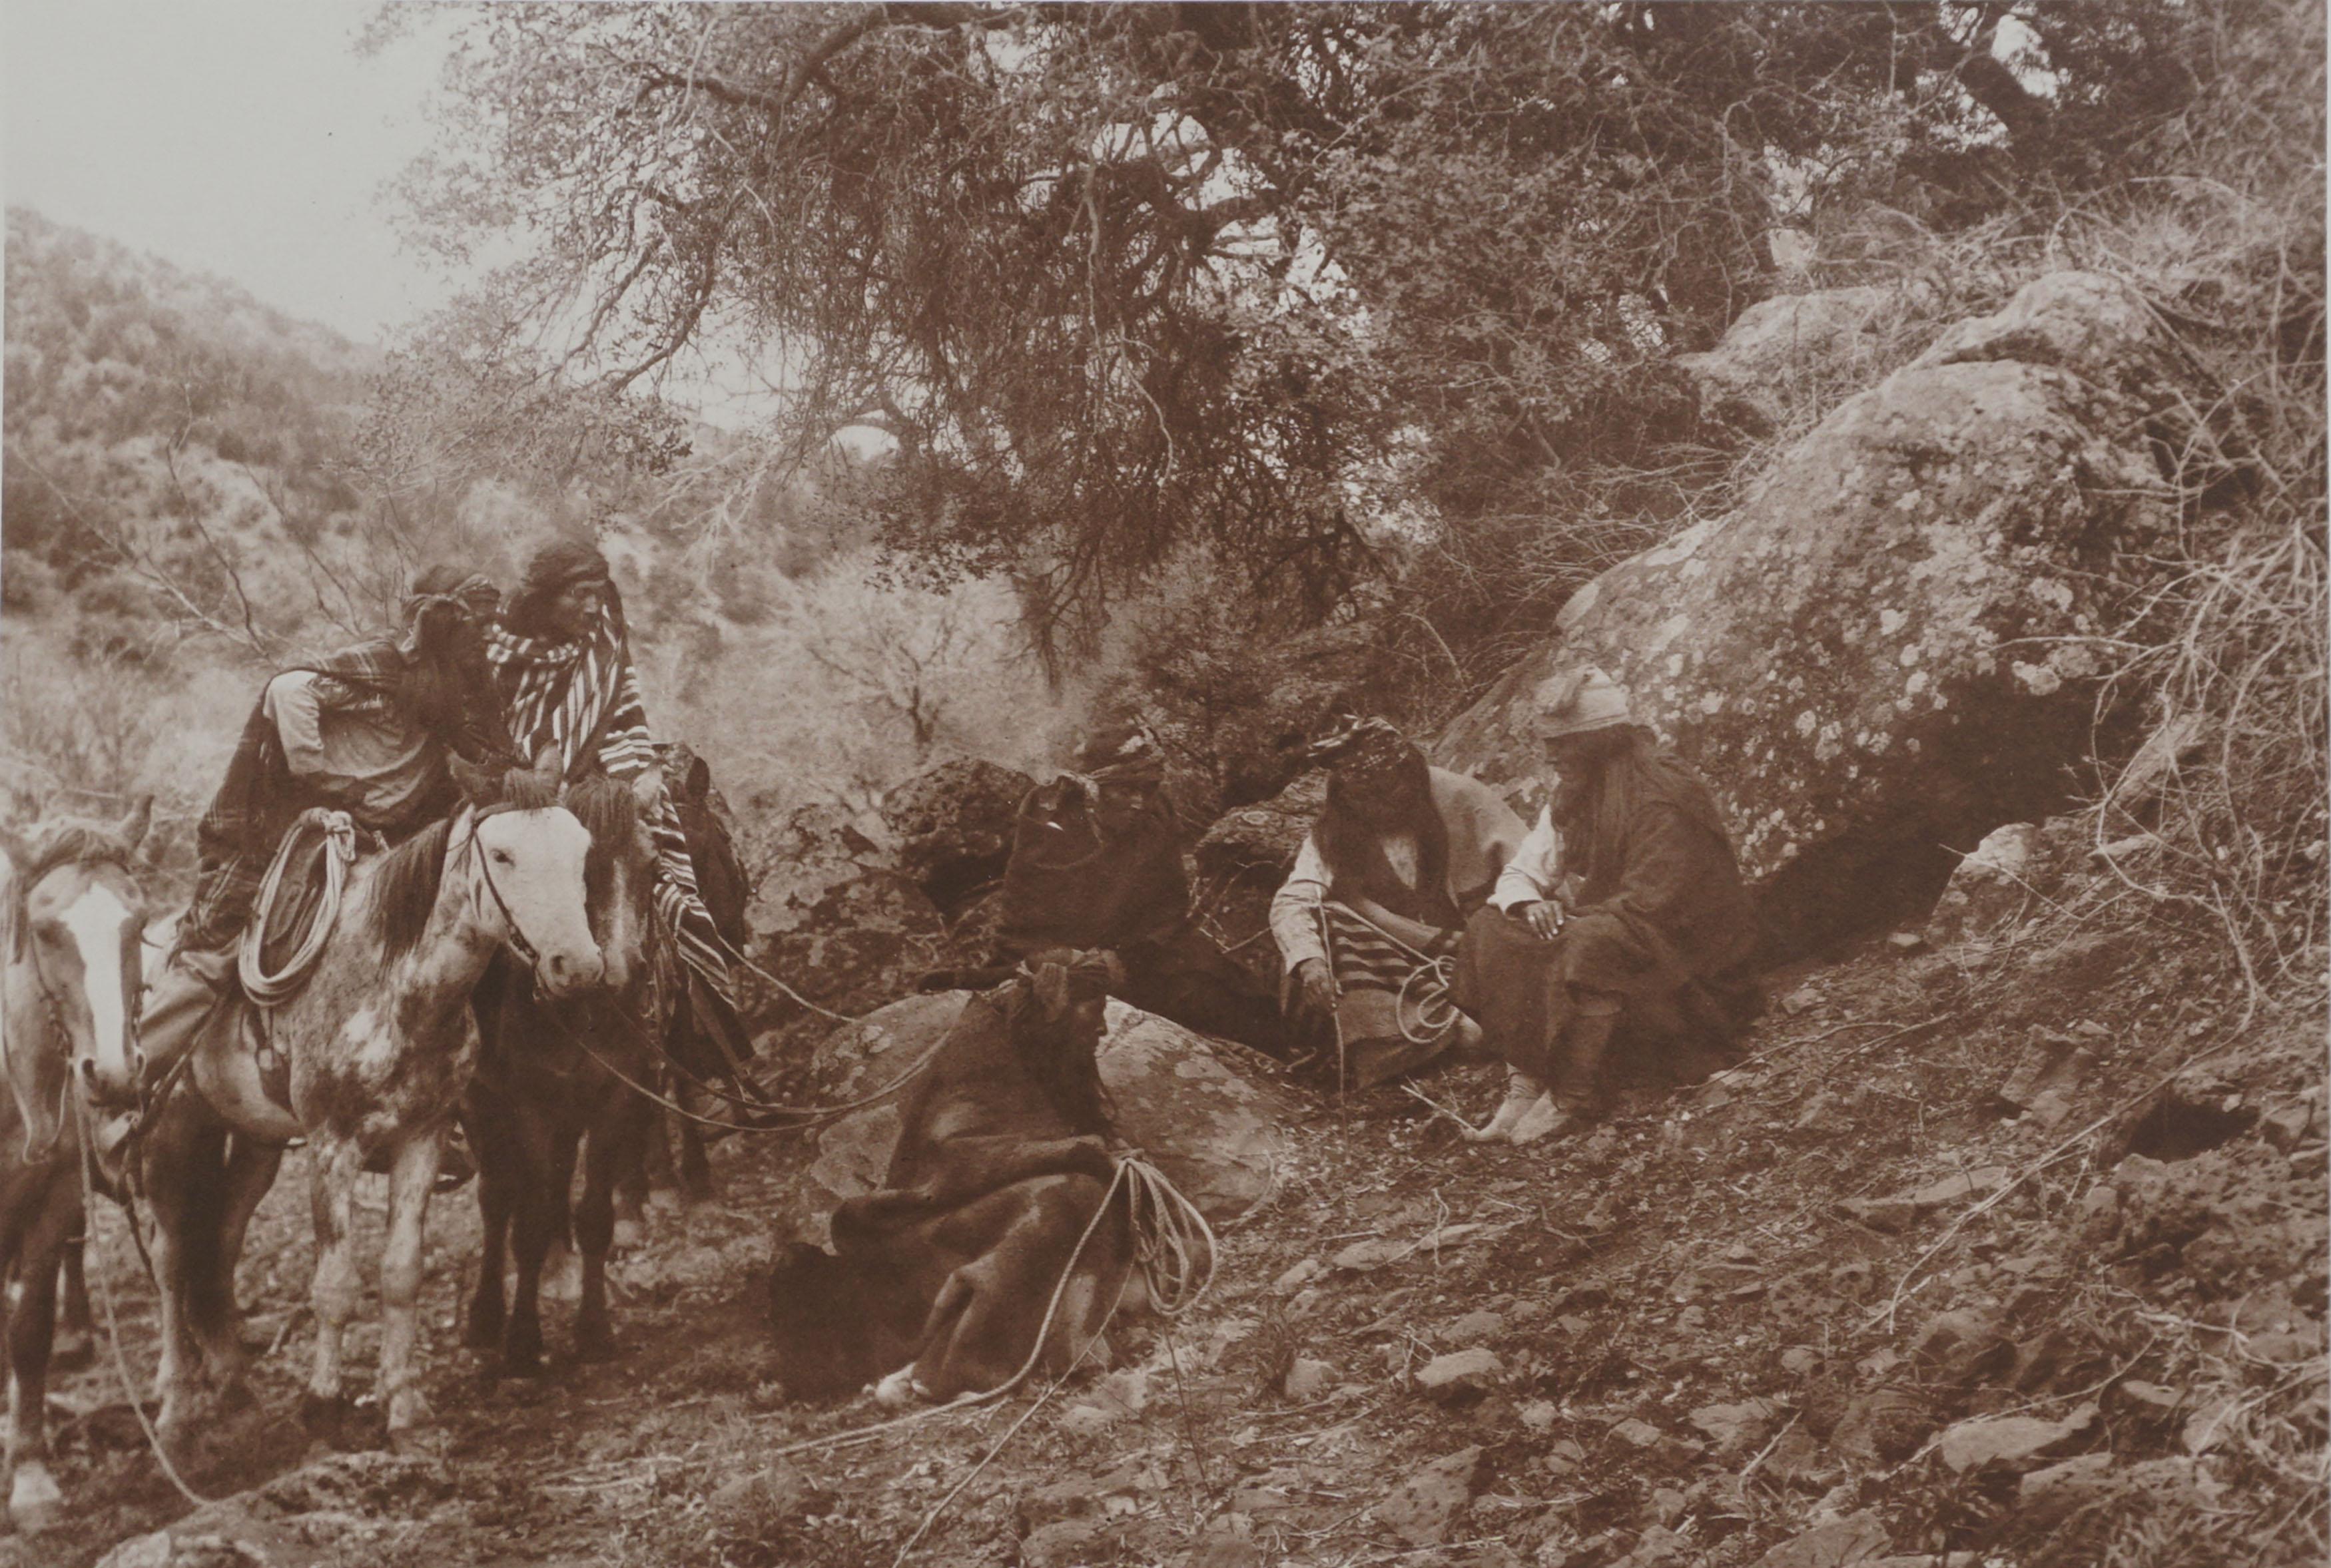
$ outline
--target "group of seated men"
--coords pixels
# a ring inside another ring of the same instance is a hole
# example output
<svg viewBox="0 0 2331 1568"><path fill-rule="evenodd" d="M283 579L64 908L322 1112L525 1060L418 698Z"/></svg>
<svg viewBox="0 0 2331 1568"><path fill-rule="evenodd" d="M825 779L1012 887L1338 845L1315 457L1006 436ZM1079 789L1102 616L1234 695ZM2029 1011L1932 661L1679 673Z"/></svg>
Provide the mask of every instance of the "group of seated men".
<svg viewBox="0 0 2331 1568"><path fill-rule="evenodd" d="M1383 1081L1445 1052L1506 1062L1508 1092L1476 1141L1533 1142L1594 1120L1604 1098L1603 1068L1613 1040L1682 1075L1717 1060L1758 1005L1751 971L1760 930L1724 823L1707 786L1634 721L1625 691L1592 668L1550 678L1536 690L1532 711L1551 797L1530 829L1479 781L1429 765L1421 749L1380 717L1348 722L1308 751L1330 770L1326 802L1271 904L1269 925L1283 965L1279 997L1204 935L1190 907L1160 749L1144 726L1119 722L1093 736L1077 757L1083 770L1033 790L1020 806L994 959L1008 963L1046 947L1113 948L1126 965L1125 1001L1191 1027L1283 1056L1331 1054L1337 1074L1361 1086Z"/></svg>
<svg viewBox="0 0 2331 1568"><path fill-rule="evenodd" d="M1279 1056L1332 1060L1340 1077L1365 1086L1411 1069L1445 1050L1507 1062L1509 1092L1477 1139L1530 1142L1594 1118L1612 1041L1692 1062L1719 1053L1754 1012L1757 925L1719 813L1705 785L1634 722L1624 690L1593 668L1548 679L1533 698L1551 799L1531 829L1478 780L1429 765L1421 749L1382 718L1348 721L1308 751L1330 773L1326 800L1269 912L1282 965L1278 992L1206 936L1192 907L1163 751L1137 719L1105 725L1079 749L1077 770L1032 791L1019 806L991 962L1006 965L1058 947L1115 952L1131 1005ZM290 821L313 804L347 810L360 827L392 840L446 809L448 758L550 758L569 778L597 771L625 778L655 765L618 597L603 556L585 544L543 549L508 596L480 575L434 567L415 581L400 632L280 675L265 689L201 833L202 879L172 960L147 999L143 1024L150 1072L166 1071L232 991L233 953L262 872ZM656 807L660 903L686 963L699 1026L745 1055L726 965L740 909L709 912L676 801Z"/></svg>

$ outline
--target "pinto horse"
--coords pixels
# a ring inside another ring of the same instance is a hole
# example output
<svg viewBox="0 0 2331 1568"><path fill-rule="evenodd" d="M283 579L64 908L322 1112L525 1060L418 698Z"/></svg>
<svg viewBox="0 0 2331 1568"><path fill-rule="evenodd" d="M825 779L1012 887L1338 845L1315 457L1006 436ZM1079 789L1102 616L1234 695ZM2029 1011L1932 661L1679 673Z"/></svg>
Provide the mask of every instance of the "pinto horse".
<svg viewBox="0 0 2331 1568"><path fill-rule="evenodd" d="M134 1085L139 1064L133 1027L140 939L147 911L131 859L150 821L150 797L110 829L59 823L33 834L0 832L8 879L1 899L0 1043L9 1093L0 1103L0 1276L8 1289L5 1334L9 1360L8 1511L19 1529L31 1532L49 1524L62 1498L47 1468L46 1377L53 1345L58 1276L74 1255L84 1221L83 1139L99 1126L89 1100Z"/></svg>
<svg viewBox="0 0 2331 1568"><path fill-rule="evenodd" d="M466 1334L471 1348L501 1351L501 1371L520 1376L539 1373L543 1343L538 1298L546 1259L553 1242L572 1236L583 1266L576 1337L581 1360L605 1359L614 1351L604 1272L614 1234L616 1187L644 1155L656 1107L633 1088L657 1081L661 1065L651 1045L661 1036L676 980L670 946L654 941L654 846L631 786L596 776L569 787L566 803L594 835L587 871L591 920L606 965L604 988L592 995L556 1001L536 996L514 966L497 961L480 988L480 1066L468 1090L461 1117L479 1164L482 1246ZM584 1151L585 1185L580 1205L570 1216L569 1196L579 1146ZM516 1257L515 1290L505 1307L505 1250Z"/></svg>
<svg viewBox="0 0 2331 1568"><path fill-rule="evenodd" d="M586 828L561 803L554 777L518 772L495 779L455 765L471 803L394 850L352 867L338 921L301 989L264 1014L263 1029L290 1066L289 1107L270 1098L238 1031L208 1030L189 1056L185 1085L168 1099L147 1140L147 1178L158 1224L156 1260L162 1286L161 1427L166 1441L184 1436L201 1402L205 1372L222 1392L239 1392L245 1360L236 1335L233 1281L245 1225L273 1176L284 1143L303 1136L309 1145L317 1253L312 1288L318 1338L300 1415L310 1431L330 1442L347 1440L341 1351L360 1288L353 1249L355 1188L369 1155L385 1154L389 1166L387 1226L380 1263L382 1324L376 1390L392 1448L406 1449L430 1419L414 1355L425 1220L444 1134L476 1068L479 1039L470 997L498 952L515 954L547 994L569 995L599 984L604 965L585 913ZM234 1150L222 1164L218 1150L231 1137Z"/></svg>

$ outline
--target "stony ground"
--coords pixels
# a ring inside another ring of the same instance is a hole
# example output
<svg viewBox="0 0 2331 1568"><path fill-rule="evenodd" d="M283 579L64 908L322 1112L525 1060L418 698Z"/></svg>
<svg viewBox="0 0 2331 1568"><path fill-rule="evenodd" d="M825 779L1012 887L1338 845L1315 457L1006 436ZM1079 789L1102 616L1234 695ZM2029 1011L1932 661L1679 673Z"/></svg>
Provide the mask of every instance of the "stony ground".
<svg viewBox="0 0 2331 1568"><path fill-rule="evenodd" d="M290 1169L260 1222L243 1288L265 1357L258 1405L212 1430L187 1478L218 1503L194 1513L158 1476L108 1365L62 1381L61 1471L72 1512L52 1535L0 1538L0 1563L227 1564L875 1564L950 1563L1250 1565L1754 1563L1817 1568L1898 1560L2011 1564L2320 1562L2326 1554L2324 992L2312 984L2255 1010L2224 962L2158 934L2073 930L2027 936L1987 962L1874 945L1838 963L1784 974L1743 1065L1691 1089L1633 1088L1607 1128L1554 1149L1477 1151L1405 1093L1310 1098L1282 1190L1224 1233L1216 1288L1184 1319L1120 1332L1114 1367L985 1411L936 1416L853 1447L778 1454L876 1418L867 1402L806 1410L775 1401L757 1320L769 1237L801 1198L800 1151L785 1139L732 1140L718 1150L719 1202L656 1214L648 1243L622 1265L620 1362L555 1367L542 1383L485 1383L453 1320L476 1226L467 1193L439 1210L428 1294L442 1458L309 1457L289 1416L307 1344L304 1173ZM123 1353L140 1374L152 1365L150 1296L110 1215L97 1256L123 1305ZM1420 1087L1478 1117L1495 1095L1482 1069L1441 1073Z"/></svg>

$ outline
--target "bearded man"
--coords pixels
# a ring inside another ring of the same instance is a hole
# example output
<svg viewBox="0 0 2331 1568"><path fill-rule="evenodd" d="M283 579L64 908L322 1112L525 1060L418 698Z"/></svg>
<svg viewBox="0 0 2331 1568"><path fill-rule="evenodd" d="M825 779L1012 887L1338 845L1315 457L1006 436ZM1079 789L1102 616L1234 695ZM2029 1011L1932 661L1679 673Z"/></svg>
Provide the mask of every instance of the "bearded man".
<svg viewBox="0 0 2331 1568"><path fill-rule="evenodd" d="M1534 695L1534 719L1553 786L1551 802L1500 879L1489 906L1472 917L1460 949L1457 999L1482 1026L1485 1045L1508 1063L1508 1093L1487 1126L1467 1133L1470 1140L1527 1143L1575 1130L1601 1113L1601 1070L1614 1036L1622 1034L1640 1050L1702 1059L1723 1054L1760 1005L1749 967L1761 931L1720 813L1706 784L1632 720L1625 691L1601 670L1590 668L1548 679Z"/></svg>
<svg viewBox="0 0 2331 1568"><path fill-rule="evenodd" d="M1126 1003L1192 1029L1280 1056L1289 1049L1274 999L1261 984L1204 934L1193 917L1181 853L1178 809L1165 777L1164 756L1154 733L1137 718L1118 717L1101 725L1078 749L1076 773L1029 792L1020 804L1001 895L1001 917L991 963L1008 966L1051 948L1114 952L1126 972L1117 992Z"/></svg>
<svg viewBox="0 0 2331 1568"><path fill-rule="evenodd" d="M1326 803L1271 905L1270 926L1285 965L1289 1010L1335 1031L1342 1070L1358 1087L1368 1087L1421 1065L1448 1047L1464 1048L1468 1023L1448 1012L1428 1016L1442 961L1453 952L1467 913L1480 905L1526 834L1521 822L1490 789L1468 776L1429 766L1422 751L1382 717L1354 721L1312 746L1308 756L1331 767Z"/></svg>
<svg viewBox="0 0 2331 1568"><path fill-rule="evenodd" d="M392 842L443 816L454 804L448 755L480 764L516 762L501 726L483 651L482 630L500 596L489 577L439 565L419 574L403 603L404 633L374 639L272 677L248 718L222 785L197 829L198 882L173 952L146 994L138 1025L149 1080L166 1071L192 1046L219 1005L234 993L235 952L268 866L287 830L308 809L344 810L360 829Z"/></svg>
<svg viewBox="0 0 2331 1568"><path fill-rule="evenodd" d="M486 651L509 732L525 755L538 756L547 748L570 783L596 773L626 782L654 768L661 778L631 655L621 599L604 556L593 545L577 541L547 546L530 559L498 623L488 628ZM688 974L688 1001L693 1023L713 1035L739 1072L749 1050L730 987L728 945L700 894L684 830L668 789L658 794L647 817L657 850L655 902Z"/></svg>

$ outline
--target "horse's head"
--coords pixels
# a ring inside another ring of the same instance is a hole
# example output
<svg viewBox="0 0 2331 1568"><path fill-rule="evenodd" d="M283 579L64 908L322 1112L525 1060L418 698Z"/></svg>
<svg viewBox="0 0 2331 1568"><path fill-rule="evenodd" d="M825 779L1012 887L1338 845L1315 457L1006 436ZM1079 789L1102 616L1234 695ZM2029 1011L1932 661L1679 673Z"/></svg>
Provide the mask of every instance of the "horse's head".
<svg viewBox="0 0 2331 1568"><path fill-rule="evenodd" d="M562 790L554 775L513 771L500 778L463 777L474 812L466 835L476 854L476 870L484 895L480 908L505 945L531 965L542 992L557 998L600 985L606 968L590 924L586 871L594 836L560 799Z"/></svg>
<svg viewBox="0 0 2331 1568"><path fill-rule="evenodd" d="M150 796L117 824L55 823L33 831L0 831L12 878L5 915L8 970L7 1068L11 1088L35 1131L54 1116L66 1072L93 1102L119 1105L134 1100L143 1063L135 1033L147 906L133 869L133 855L150 822Z"/></svg>
<svg viewBox="0 0 2331 1568"><path fill-rule="evenodd" d="M568 787L562 801L592 835L585 876L588 915L604 964L604 984L613 993L624 996L649 972L653 939L653 893L656 850L648 817L657 793L657 775L650 771L629 784L597 775Z"/></svg>

